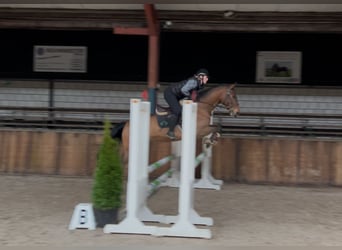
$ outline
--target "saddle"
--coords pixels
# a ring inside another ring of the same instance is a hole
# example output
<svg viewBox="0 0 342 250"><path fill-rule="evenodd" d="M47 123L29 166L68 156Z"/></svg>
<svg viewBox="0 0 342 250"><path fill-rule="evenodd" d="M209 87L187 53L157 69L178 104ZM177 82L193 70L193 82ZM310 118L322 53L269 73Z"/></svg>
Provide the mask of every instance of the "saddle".
<svg viewBox="0 0 342 250"><path fill-rule="evenodd" d="M171 113L171 110L169 106L162 106L158 104L157 103L155 111L156 115L163 116L163 115L167 115Z"/></svg>
<svg viewBox="0 0 342 250"><path fill-rule="evenodd" d="M168 106L163 106L159 104L156 104L155 113L158 115L166 115L171 114L171 108ZM180 99L182 100L179 100L179 103L182 107L184 99Z"/></svg>

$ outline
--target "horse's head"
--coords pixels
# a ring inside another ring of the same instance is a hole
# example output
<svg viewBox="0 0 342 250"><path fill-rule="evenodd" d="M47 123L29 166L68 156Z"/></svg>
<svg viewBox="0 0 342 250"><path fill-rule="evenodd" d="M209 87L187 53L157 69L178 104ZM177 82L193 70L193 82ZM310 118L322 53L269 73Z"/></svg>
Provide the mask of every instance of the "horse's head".
<svg viewBox="0 0 342 250"><path fill-rule="evenodd" d="M199 99L198 97L197 102L206 105L208 110L210 109L210 113L214 108L218 106L222 106L228 110L232 116L236 116L240 113L240 109L236 93L235 92L235 85L237 84L230 84L232 85L228 85L220 86L208 89L200 92Z"/></svg>
<svg viewBox="0 0 342 250"><path fill-rule="evenodd" d="M235 88L236 84L232 84L228 86L225 94L221 101L221 104L225 106L225 107L229 112L231 116L235 116L235 117L240 113L240 109L238 100L237 96L235 92Z"/></svg>

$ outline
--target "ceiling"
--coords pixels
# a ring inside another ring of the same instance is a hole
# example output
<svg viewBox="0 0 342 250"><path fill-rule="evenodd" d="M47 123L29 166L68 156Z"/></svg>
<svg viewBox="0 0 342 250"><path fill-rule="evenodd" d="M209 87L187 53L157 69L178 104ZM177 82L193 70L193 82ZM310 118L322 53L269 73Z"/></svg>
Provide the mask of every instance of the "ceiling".
<svg viewBox="0 0 342 250"><path fill-rule="evenodd" d="M185 1L173 0L174 4L162 3L164 1L158 1L159 3L154 4L156 9L161 10L169 10L200 11L220 11L224 10L245 11L281 11L302 12L313 11L317 12L342 11L342 4L338 3L338 0L301 0L299 5L297 0L287 0L285 5L283 0L264 0L263 3L252 4L250 0L229 1L225 0L223 4L218 1L214 4L207 4L194 0L186 0L187 4L182 3ZM16 4L1 4L2 0L0 0L0 8L41 8L64 9L110 9L117 10L121 9L132 10L136 10L143 9L143 3L139 4L135 3L130 3L130 1L126 0L124 4L106 4L106 2L113 3L113 0L102 0L100 4L92 4L93 1L87 0L83 0L81 4L69 4L70 1L59 1L59 4L53 3L56 1L48 0L44 0L45 4L20 4L20 0L16 0ZM22 0L24 3L28 0Z"/></svg>
<svg viewBox="0 0 342 250"><path fill-rule="evenodd" d="M291 4L186 4L155 4L162 31L192 31L215 32L314 32L337 33L342 32L342 4ZM0 4L0 29L47 29L80 30L110 30L114 27L120 26L131 27L139 27L146 26L146 21L143 4L69 4L32 4L28 5L10 4Z"/></svg>

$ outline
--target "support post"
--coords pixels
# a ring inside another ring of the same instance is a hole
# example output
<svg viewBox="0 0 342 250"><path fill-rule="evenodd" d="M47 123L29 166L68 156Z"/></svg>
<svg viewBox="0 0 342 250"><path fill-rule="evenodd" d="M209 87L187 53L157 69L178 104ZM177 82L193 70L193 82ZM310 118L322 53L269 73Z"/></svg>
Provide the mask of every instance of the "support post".
<svg viewBox="0 0 342 250"><path fill-rule="evenodd" d="M156 100L156 94L157 86L159 75L159 44L160 28L159 22L156 11L153 4L144 4L144 9L147 22L147 27L113 27L113 34L138 35L148 35L149 40L148 43L149 44L148 51L148 71L147 69L148 77L148 93L149 101L151 104L151 114L155 114Z"/></svg>
<svg viewBox="0 0 342 250"><path fill-rule="evenodd" d="M156 227L154 235L161 236L195 237L200 238L211 238L211 231L208 229L203 229L195 227L193 221L198 222L195 224L209 225L213 224L212 218L200 217L194 209L193 206L193 189L195 168L196 146L196 132L197 104L190 101L185 101L183 104L182 125L183 135L187 135L182 137L182 147L181 170L181 175L179 193L179 202L177 222L173 226L168 228L164 227Z"/></svg>
<svg viewBox="0 0 342 250"><path fill-rule="evenodd" d="M129 152L130 152L129 157L127 192L126 200L127 212L126 218L118 224L108 224L103 228L104 233L126 233L147 234L151 234L154 230L155 226L148 226L143 223L140 218L140 214L143 210L144 213L149 211L145 204L147 196L148 180L148 162L149 148L147 145L149 145L149 133L141 133L141 131L149 131L150 121L150 102L142 102L138 99L131 99L130 123ZM145 145L144 148L140 145Z"/></svg>

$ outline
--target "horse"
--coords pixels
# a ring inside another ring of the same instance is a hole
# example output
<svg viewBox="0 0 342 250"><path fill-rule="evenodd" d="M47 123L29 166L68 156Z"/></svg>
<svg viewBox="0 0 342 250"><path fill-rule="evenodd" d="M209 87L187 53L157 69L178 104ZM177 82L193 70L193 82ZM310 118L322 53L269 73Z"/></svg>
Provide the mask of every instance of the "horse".
<svg viewBox="0 0 342 250"><path fill-rule="evenodd" d="M199 92L195 101L198 105L197 112L197 123L196 138L202 138L211 134L210 141L211 144L215 144L219 136L220 125L216 126L211 126L211 117L214 110L217 106L222 106L228 110L231 116L236 116L239 114L240 110L238 99L235 90L236 84L226 84L215 87L208 88ZM166 135L168 130L167 121L168 114L159 115L157 111L155 115L151 115L150 122L150 140L163 141L170 140ZM113 128L111 134L112 138L116 138L121 140L121 158L125 167L128 161L129 139L129 129L130 123L127 121L118 124L117 126ZM177 126L175 130L176 140L181 140L181 127Z"/></svg>

